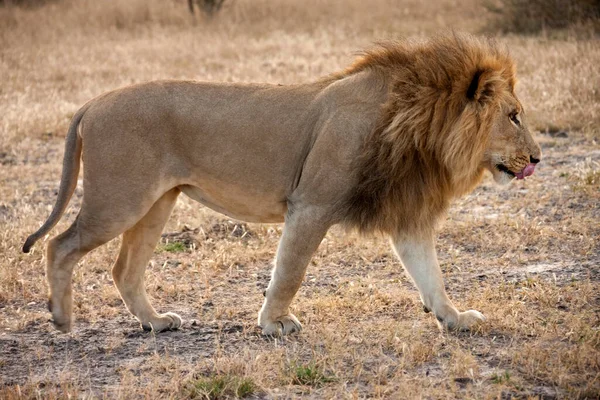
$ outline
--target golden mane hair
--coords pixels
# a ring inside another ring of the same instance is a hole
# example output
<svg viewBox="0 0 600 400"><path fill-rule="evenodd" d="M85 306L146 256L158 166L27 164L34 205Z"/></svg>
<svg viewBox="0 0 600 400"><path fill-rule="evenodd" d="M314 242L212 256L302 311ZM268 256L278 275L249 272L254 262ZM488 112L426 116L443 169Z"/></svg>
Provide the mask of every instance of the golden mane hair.
<svg viewBox="0 0 600 400"><path fill-rule="evenodd" d="M452 198L468 193L481 179L483 172L481 165L496 111L505 96L513 94L515 82L515 67L506 49L500 48L492 39L480 39L467 35L454 33L423 42L403 41L382 44L364 53L351 67L334 77L338 79L364 71L378 73L387 82L389 93L375 128L366 138L361 156L355 161L360 180L343 205L341 218L346 225L364 231L398 232L431 230L446 210Z"/></svg>

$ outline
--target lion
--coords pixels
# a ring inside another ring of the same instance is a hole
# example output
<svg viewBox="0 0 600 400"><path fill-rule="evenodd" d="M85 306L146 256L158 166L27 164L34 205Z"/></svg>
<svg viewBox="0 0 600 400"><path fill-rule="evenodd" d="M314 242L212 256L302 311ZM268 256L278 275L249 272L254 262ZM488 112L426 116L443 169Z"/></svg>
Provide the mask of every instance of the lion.
<svg viewBox="0 0 600 400"><path fill-rule="evenodd" d="M265 335L284 335L303 329L289 307L303 280L309 261L330 227L337 224L365 233L378 232L387 235L398 258L418 289L425 312L432 312L443 329L468 331L486 319L477 310L458 311L447 295L435 250L435 231L453 199L471 192L487 170L500 185L532 175L542 152L532 137L523 108L515 93L515 66L507 50L491 40L455 33L420 41L402 40L379 45L363 53L351 67L310 83L293 85L208 83L192 81L158 81L139 84L108 92L88 102L74 115L67 134L60 189L53 211L39 230L27 238L22 251L28 252L33 244L52 229L63 214L77 184L80 162L84 163L82 207L71 227L48 242L46 257L50 310L55 328L66 333L72 326L72 275L75 264L89 251L122 234L122 245L111 275L128 310L138 319L144 330L162 331L181 328L182 318L174 312L157 313L148 299L144 284L144 271L178 196L182 193L208 207L237 220L262 223L284 223L272 274L257 321Z"/></svg>

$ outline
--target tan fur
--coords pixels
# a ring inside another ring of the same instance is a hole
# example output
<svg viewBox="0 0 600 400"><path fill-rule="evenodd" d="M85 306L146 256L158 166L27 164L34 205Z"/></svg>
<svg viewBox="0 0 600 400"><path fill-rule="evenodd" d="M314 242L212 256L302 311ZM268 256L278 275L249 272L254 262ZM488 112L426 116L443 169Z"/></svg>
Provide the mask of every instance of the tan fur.
<svg viewBox="0 0 600 400"><path fill-rule="evenodd" d="M65 332L71 328L71 274L78 260L94 248L123 233L122 249L113 268L113 278L128 309L139 319L144 329L162 330L178 328L183 321L174 313L158 314L148 302L143 282L143 272L178 195L182 192L219 212L251 222L285 222L274 270L258 320L265 334L285 334L302 329L298 319L288 312L290 304L303 279L308 262L330 226L339 222L366 232L378 230L389 234L395 249L419 289L425 305L445 327L465 329L484 318L475 310L459 313L446 296L433 245L433 228L453 198L471 191L487 168L499 182L507 182L527 165L532 157L540 159L540 151L527 130L521 106L514 94L514 66L508 55L493 43L463 35L449 35L418 43L405 41L383 45L367 53L347 70L313 83L289 86L199 83L195 82L153 82L113 91L89 102L76 115L67 136L64 166L57 204L47 222L24 244L24 252L56 224L68 202L77 179L80 153L84 161L84 195L81 211L70 229L48 242L47 273L50 290L50 307L56 327ZM523 123L518 126L510 119L516 111Z"/></svg>

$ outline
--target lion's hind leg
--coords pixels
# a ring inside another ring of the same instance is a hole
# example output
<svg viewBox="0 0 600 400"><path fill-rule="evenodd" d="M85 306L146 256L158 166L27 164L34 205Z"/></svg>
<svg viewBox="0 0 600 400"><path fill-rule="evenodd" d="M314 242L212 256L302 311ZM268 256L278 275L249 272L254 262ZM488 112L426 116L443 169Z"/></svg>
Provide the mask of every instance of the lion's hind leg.
<svg viewBox="0 0 600 400"><path fill-rule="evenodd" d="M140 322L143 329L148 331L153 330L157 332L179 328L182 323L181 317L174 313L158 314L152 306L147 296L144 284L144 273L162 231L170 215L180 191L176 188L167 192L155 203L144 217L131 228L124 232L122 244L118 258L112 269L112 273L115 284L128 309Z"/></svg>
<svg viewBox="0 0 600 400"><path fill-rule="evenodd" d="M72 319L72 273L77 262L90 251L127 231L136 230L131 226L140 226L140 220L149 213L156 200L148 197L148 191L128 192L127 197L118 196L116 191L99 190L98 185L89 185L86 189L84 180L84 196L80 212L73 224L64 232L50 240L47 247L46 259L47 265L46 274L49 287L49 309L52 314L53 322L56 328L63 332L67 332L71 329ZM157 208L166 208L170 211L179 189L175 189L167 195L163 195L157 203L163 205ZM148 231L155 237L159 234L169 214L165 211L159 215L167 214L162 219L156 218L151 220L161 220L155 225L149 224L152 228ZM132 252L125 256L131 258L132 263L148 257L150 253L145 245L143 257ZM121 273L124 279L130 279L129 275ZM153 241L152 248L156 242L156 237Z"/></svg>
<svg viewBox="0 0 600 400"><path fill-rule="evenodd" d="M72 276L73 270L78 261L86 254L94 248L102 244L100 241L96 242L92 241L86 242L81 241L82 236L78 216L71 226L65 231L49 241L46 252L46 276L49 287L49 293L48 308L52 315L52 322L57 329L64 333L71 331L72 307Z"/></svg>
<svg viewBox="0 0 600 400"><path fill-rule="evenodd" d="M49 298L48 307L52 315L52 321L57 329L64 333L70 331L72 322L72 276L74 268L80 259L89 252L121 234L127 227L127 223L134 223L139 217L120 218L116 212L117 217L109 218L111 211L107 206L98 212L91 212L90 207L84 202L81 211L71 226L65 231L49 241L46 252L46 276L49 288Z"/></svg>

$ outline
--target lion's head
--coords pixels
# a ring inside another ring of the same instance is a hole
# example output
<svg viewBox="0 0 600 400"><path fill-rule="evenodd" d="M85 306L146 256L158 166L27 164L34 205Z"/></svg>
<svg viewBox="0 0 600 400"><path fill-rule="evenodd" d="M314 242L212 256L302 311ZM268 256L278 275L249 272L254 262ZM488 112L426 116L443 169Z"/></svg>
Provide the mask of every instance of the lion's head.
<svg viewBox="0 0 600 400"><path fill-rule="evenodd" d="M482 134L473 134L468 128L463 130L462 141L474 138L480 139L485 145L483 154L474 153L470 155L474 161L481 160L480 166L490 171L497 183L504 184L510 182L513 178L522 179L533 174L536 165L541 159L541 150L539 146L533 139L528 127L526 115L520 102L514 92L515 78L514 65L506 53L497 53L494 57L482 58L476 67L466 91L467 104L463 116L469 119L474 117L480 120L480 129ZM476 50L498 51L493 43L488 43L488 48L475 47Z"/></svg>
<svg viewBox="0 0 600 400"><path fill-rule="evenodd" d="M535 166L541 159L541 150L539 146L534 140L529 130L525 113L517 98L514 96L510 96L499 105L494 123L490 132L490 137L483 161L484 167L490 171L497 183L506 184L514 178L522 179L533 174Z"/></svg>
<svg viewBox="0 0 600 400"><path fill-rule="evenodd" d="M507 51L498 46L494 41L461 34L451 34L420 42L404 41L384 44L368 52L337 78L360 72L377 74L388 83L388 99L382 108L380 120L365 141L363 152L356 163L360 178L357 186L348 198L345 218L346 222L363 230L391 231L401 229L420 229L432 226L447 207L452 198L469 192L480 180L485 169L491 171L496 182L505 184L514 178L521 179L532 174L541 157L541 151L529 132L522 106L515 94L515 66Z"/></svg>

